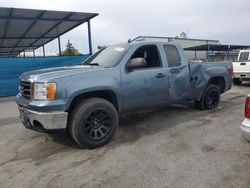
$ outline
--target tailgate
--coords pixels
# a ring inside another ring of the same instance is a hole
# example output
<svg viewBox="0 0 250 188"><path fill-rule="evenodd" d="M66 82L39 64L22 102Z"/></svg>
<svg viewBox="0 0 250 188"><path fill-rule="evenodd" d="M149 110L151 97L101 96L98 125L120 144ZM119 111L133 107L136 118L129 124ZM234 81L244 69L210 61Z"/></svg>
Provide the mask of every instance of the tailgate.
<svg viewBox="0 0 250 188"><path fill-rule="evenodd" d="M233 69L234 73L250 73L250 62L248 61L246 62L233 62Z"/></svg>

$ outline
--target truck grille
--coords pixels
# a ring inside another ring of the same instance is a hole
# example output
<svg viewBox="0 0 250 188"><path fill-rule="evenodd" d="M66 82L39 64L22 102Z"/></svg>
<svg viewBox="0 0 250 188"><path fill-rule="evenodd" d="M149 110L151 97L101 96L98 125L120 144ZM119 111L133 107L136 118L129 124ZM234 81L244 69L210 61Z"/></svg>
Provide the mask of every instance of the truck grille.
<svg viewBox="0 0 250 188"><path fill-rule="evenodd" d="M31 82L27 81L21 81L20 84L20 93L22 97L28 100L32 99L31 98Z"/></svg>

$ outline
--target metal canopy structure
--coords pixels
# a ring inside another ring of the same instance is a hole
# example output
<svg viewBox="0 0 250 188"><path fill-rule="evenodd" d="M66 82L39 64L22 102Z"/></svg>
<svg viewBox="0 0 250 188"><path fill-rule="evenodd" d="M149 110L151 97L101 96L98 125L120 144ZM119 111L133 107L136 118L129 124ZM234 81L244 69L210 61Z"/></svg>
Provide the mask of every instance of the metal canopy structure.
<svg viewBox="0 0 250 188"><path fill-rule="evenodd" d="M86 22L88 23L88 32L89 48L90 54L92 54L91 33L90 24L90 20L98 15L97 13L71 12L61 11L39 10L28 9L10 8L4 8L0 7L0 57L15 57L26 50L33 51L39 47L43 47L43 53L44 51L44 45L57 38L58 38L59 49L59 53L61 53L60 36L80 25Z"/></svg>
<svg viewBox="0 0 250 188"><path fill-rule="evenodd" d="M230 51L237 50L245 49L250 48L250 46L248 45L230 45L214 44L206 44L202 45L196 46L184 48L185 51L194 51L195 53L195 60L196 58L196 52L199 51L207 51L207 61L210 61L210 51L220 51L218 52L224 51L226 52L226 56L228 61L229 61Z"/></svg>
<svg viewBox="0 0 250 188"><path fill-rule="evenodd" d="M214 44L206 44L204 45L194 46L192 47L184 48L184 50L189 51L208 51L206 50L215 51L226 51L231 50L229 51L233 50L244 49L250 48L250 46L244 45L230 45Z"/></svg>

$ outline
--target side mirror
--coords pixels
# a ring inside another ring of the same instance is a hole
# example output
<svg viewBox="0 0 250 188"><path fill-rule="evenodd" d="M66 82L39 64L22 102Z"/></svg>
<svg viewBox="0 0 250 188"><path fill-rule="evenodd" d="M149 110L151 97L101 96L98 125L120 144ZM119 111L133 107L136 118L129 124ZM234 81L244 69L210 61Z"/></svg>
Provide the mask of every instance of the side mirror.
<svg viewBox="0 0 250 188"><path fill-rule="evenodd" d="M130 71L136 68L142 68L147 67L147 63L145 59L143 58L138 57L140 58L135 58L130 60L126 65L126 68Z"/></svg>

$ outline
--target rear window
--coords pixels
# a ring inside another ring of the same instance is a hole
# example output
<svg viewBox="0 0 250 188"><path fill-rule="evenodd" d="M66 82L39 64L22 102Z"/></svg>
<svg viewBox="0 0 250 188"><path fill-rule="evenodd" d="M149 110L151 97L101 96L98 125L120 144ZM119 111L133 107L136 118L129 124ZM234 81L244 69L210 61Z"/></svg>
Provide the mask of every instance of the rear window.
<svg viewBox="0 0 250 188"><path fill-rule="evenodd" d="M241 52L240 54L239 61L248 61L249 56L249 52Z"/></svg>
<svg viewBox="0 0 250 188"><path fill-rule="evenodd" d="M177 67L181 65L181 61L178 51L175 46L171 45L164 45L164 48L168 63L168 67Z"/></svg>

